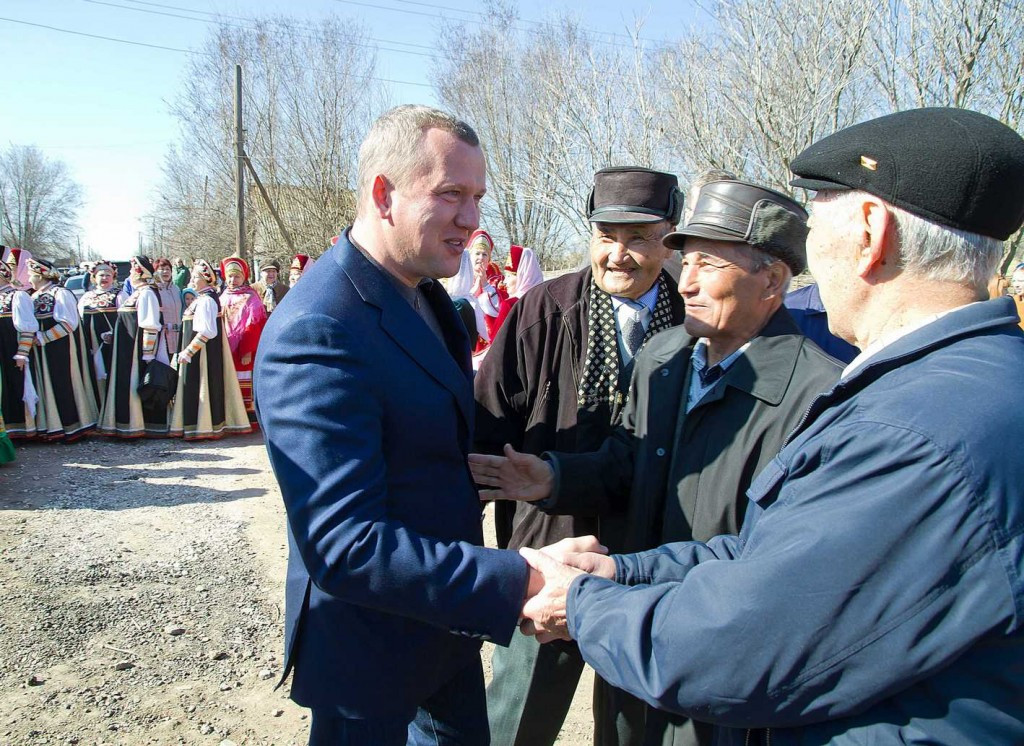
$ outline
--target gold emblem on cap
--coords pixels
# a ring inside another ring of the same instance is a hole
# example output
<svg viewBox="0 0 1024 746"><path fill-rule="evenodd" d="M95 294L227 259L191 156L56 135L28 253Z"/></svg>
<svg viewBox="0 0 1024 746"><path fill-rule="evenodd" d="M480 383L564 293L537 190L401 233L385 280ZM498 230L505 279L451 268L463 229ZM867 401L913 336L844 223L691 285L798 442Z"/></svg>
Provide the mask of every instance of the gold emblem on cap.
<svg viewBox="0 0 1024 746"><path fill-rule="evenodd" d="M868 169L872 171L876 171L878 167L878 163L875 159L862 155L860 158L860 162L861 166Z"/></svg>

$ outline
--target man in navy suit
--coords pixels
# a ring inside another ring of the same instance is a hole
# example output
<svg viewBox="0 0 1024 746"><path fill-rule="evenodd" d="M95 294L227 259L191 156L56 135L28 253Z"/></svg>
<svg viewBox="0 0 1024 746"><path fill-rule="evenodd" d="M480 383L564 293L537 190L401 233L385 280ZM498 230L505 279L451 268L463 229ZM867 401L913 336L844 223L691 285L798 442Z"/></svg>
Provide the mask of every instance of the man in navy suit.
<svg viewBox="0 0 1024 746"><path fill-rule="evenodd" d="M485 160L473 128L445 113L419 106L401 106L377 119L360 149L356 221L277 307L266 328L257 355L254 381L259 418L287 511L290 549L286 593L286 673L295 670L291 698L312 710L311 744L487 744L489 739L480 656L481 639L507 646L516 627L532 573L518 553L483 548L480 506L467 463L474 412L469 340L446 292L433 279L456 274L469 235L479 226L479 202L485 191Z"/></svg>

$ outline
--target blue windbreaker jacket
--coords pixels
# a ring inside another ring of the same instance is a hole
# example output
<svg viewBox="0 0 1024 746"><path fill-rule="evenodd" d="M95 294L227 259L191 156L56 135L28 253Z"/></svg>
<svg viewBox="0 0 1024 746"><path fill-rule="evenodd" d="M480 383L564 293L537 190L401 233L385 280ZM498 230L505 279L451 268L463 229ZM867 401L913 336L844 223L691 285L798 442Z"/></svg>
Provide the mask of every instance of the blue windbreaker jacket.
<svg viewBox="0 0 1024 746"><path fill-rule="evenodd" d="M588 662L610 683L638 695L656 707L717 724L718 744L1024 744L1024 585L1024 341L1011 300L999 299L961 308L889 345L815 402L774 461L756 479L747 493L751 501L740 535L668 545L652 551L616 557L619 583L584 575L571 585L568 602L569 628Z"/></svg>

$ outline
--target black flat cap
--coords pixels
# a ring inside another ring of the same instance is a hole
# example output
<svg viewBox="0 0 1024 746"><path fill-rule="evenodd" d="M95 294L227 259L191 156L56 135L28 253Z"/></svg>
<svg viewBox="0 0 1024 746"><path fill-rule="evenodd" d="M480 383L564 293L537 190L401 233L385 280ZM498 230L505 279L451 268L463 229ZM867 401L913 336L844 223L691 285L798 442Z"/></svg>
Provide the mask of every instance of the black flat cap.
<svg viewBox="0 0 1024 746"><path fill-rule="evenodd" d="M992 118L970 110L938 107L907 110L845 128L803 150L793 161L790 168L797 177L790 184L813 190L861 190L940 225L1005 240L1024 223L1024 140L1017 132Z"/></svg>
<svg viewBox="0 0 1024 746"><path fill-rule="evenodd" d="M785 262L795 275L800 273L806 266L807 212L788 196L774 190L739 180L721 180L708 183L701 188L690 219L685 227L666 236L663 240L664 246L683 251L687 237L698 237L712 240L745 243Z"/></svg>
<svg viewBox="0 0 1024 746"><path fill-rule="evenodd" d="M615 223L651 223L668 220L673 224L677 223L682 210L683 196L678 187L678 180L675 175L639 167L614 167L600 170L595 174L594 183L588 202L587 215L590 222Z"/></svg>

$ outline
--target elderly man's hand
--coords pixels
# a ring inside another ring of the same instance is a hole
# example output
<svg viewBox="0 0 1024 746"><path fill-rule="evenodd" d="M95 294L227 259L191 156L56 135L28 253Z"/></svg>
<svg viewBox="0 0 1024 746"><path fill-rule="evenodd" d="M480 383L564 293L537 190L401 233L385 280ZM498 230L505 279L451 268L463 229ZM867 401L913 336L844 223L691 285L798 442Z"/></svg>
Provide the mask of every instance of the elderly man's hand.
<svg viewBox="0 0 1024 746"><path fill-rule="evenodd" d="M565 538L552 544L542 547L540 551L562 563L570 564L566 558L583 553L597 553L606 556L608 548L601 544L594 535L586 536Z"/></svg>
<svg viewBox="0 0 1024 746"><path fill-rule="evenodd" d="M525 635L536 636L539 642L543 643L558 639L571 640L567 623L566 601L568 589L574 579L584 573L580 570L561 563L540 551L522 547L519 552L527 561L533 571L538 572L543 578L544 584L541 590L527 600L523 608L520 630Z"/></svg>
<svg viewBox="0 0 1024 746"><path fill-rule="evenodd" d="M511 445L505 444L504 449L505 456L491 456L479 454L469 454L469 463L474 479L478 484L498 488L479 490L480 499L485 501L498 500L536 501L549 497L555 480L552 466L535 455L517 452Z"/></svg>

